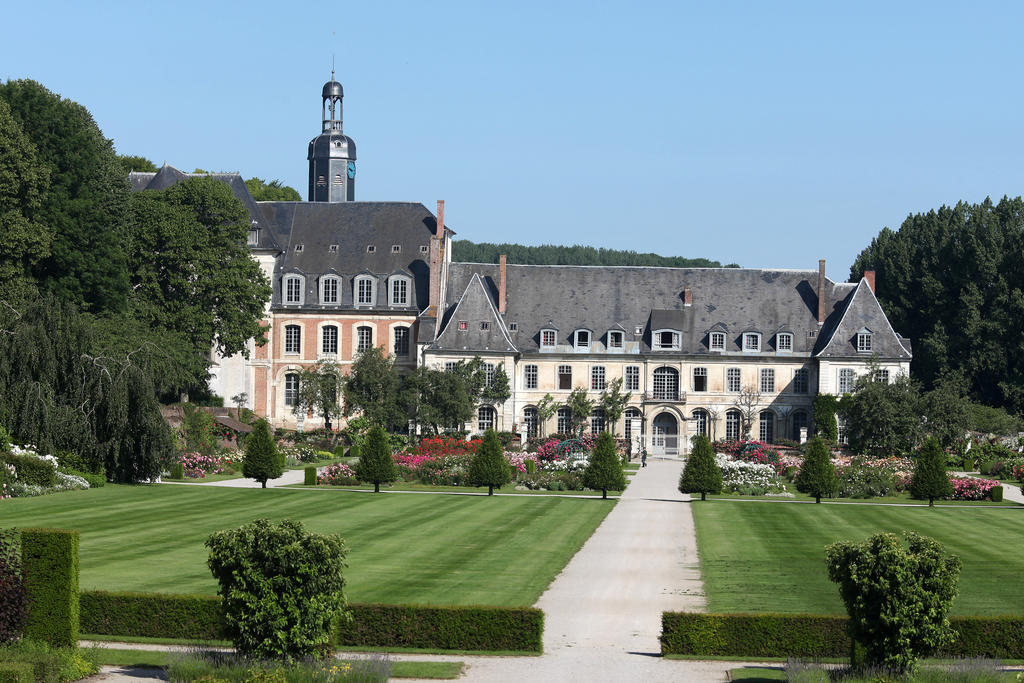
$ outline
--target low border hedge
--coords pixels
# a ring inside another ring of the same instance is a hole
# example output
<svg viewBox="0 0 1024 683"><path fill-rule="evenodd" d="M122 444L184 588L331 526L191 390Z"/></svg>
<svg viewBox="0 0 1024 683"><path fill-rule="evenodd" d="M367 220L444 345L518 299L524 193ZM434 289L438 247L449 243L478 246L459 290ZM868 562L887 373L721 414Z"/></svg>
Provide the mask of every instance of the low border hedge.
<svg viewBox="0 0 1024 683"><path fill-rule="evenodd" d="M28 602L28 613L23 635L27 639L41 640L55 646L77 646L80 620L79 589L79 532L75 530L36 528L22 528L21 533L22 567L24 575Z"/></svg>
<svg viewBox="0 0 1024 683"><path fill-rule="evenodd" d="M673 654L707 656L826 658L849 656L851 643L846 631L847 618L842 616L794 614L721 614L663 612L662 617L661 651L663 655ZM1006 659L1024 658L1024 617L1002 616L998 617L951 617L950 622L955 635L953 643L936 655L948 657L984 657Z"/></svg>
<svg viewBox="0 0 1024 683"><path fill-rule="evenodd" d="M335 634L337 645L381 648L392 647L464 650L541 652L544 614L536 608L468 607L458 606L446 607L402 605L350 604L346 607L353 617L351 622L339 626ZM211 640L226 639L220 598L216 596L92 591L82 591L81 596L81 628L84 633L118 636Z"/></svg>

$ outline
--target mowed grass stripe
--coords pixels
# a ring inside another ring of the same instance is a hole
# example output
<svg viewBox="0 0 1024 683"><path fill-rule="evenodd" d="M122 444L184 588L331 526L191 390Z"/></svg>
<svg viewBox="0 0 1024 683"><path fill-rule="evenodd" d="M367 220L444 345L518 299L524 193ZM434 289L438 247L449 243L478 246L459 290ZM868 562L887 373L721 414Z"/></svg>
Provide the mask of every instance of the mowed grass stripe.
<svg viewBox="0 0 1024 683"><path fill-rule="evenodd" d="M828 580L824 560L824 546L840 540L861 540L875 533L913 531L936 539L963 560L959 596L954 604L954 615L1024 614L1024 595L1015 588L1024 569L1024 556L1019 551L1024 512L1020 510L976 507L964 508L891 507L860 505L821 505L714 501L692 503L697 530L702 577L708 597L709 612L770 612L844 614L836 585Z"/></svg>
<svg viewBox="0 0 1024 683"><path fill-rule="evenodd" d="M213 531L235 527L260 517L300 519L311 531L341 534L349 547L347 579L349 600L360 602L447 604L531 605L612 509L614 501L562 498L461 496L402 494L327 493L296 490L209 488L177 486L107 486L101 489L0 502L0 526L52 526L78 529L81 533L82 588L215 594L217 588L207 567L204 541Z"/></svg>

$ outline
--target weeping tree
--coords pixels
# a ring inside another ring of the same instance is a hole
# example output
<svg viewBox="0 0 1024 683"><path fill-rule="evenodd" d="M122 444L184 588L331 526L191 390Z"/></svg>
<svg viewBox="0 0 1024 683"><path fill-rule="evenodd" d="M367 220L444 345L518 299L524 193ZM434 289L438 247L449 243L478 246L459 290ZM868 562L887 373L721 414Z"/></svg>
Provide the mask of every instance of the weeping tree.
<svg viewBox="0 0 1024 683"><path fill-rule="evenodd" d="M113 353L98 342L97 321L52 297L38 298L17 308L0 302L0 421L16 441L35 444L42 452L72 451L94 472L104 471L114 481L129 482L155 478L173 453L173 441L169 428L161 416L150 375L136 363L133 353Z"/></svg>

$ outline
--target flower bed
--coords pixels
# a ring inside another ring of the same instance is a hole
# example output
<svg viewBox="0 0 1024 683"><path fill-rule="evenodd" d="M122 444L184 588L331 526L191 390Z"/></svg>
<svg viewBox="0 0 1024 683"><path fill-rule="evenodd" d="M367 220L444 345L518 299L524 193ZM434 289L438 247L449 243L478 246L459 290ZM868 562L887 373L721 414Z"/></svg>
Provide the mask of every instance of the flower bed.
<svg viewBox="0 0 1024 683"><path fill-rule="evenodd" d="M421 440L413 452L417 456L440 457L454 455L470 455L475 453L482 441L478 438L466 440L450 437L434 437Z"/></svg>
<svg viewBox="0 0 1024 683"><path fill-rule="evenodd" d="M345 464L338 463L327 467L317 478L317 485L351 486L360 484L352 468Z"/></svg>
<svg viewBox="0 0 1024 683"><path fill-rule="evenodd" d="M953 486L953 494L950 500L977 501L991 499L991 493L993 488L1000 486L1000 482L988 479L982 479L971 477L950 477L950 481Z"/></svg>
<svg viewBox="0 0 1024 683"><path fill-rule="evenodd" d="M90 483L83 477L58 470L58 458L52 455L37 453L33 446L20 446L11 444L10 448L11 462L0 462L0 499L35 496L64 491L90 489ZM47 472L45 481L39 477L40 471Z"/></svg>
<svg viewBox="0 0 1024 683"><path fill-rule="evenodd" d="M739 440L737 441L726 441L716 442L714 447L716 452L724 453L730 456L733 460L770 465L779 474L784 468L780 461L779 451L773 447L761 441L749 441Z"/></svg>
<svg viewBox="0 0 1024 683"><path fill-rule="evenodd" d="M219 474L226 471L225 463L223 458L219 456L207 456L194 452L182 453L179 462L183 465L185 477L196 479L203 478L207 475Z"/></svg>
<svg viewBox="0 0 1024 683"><path fill-rule="evenodd" d="M778 493L784 491L784 485L778 480L775 466L772 464L735 460L724 454L716 454L716 463L722 471L723 492L738 493L749 495L762 495L768 493Z"/></svg>

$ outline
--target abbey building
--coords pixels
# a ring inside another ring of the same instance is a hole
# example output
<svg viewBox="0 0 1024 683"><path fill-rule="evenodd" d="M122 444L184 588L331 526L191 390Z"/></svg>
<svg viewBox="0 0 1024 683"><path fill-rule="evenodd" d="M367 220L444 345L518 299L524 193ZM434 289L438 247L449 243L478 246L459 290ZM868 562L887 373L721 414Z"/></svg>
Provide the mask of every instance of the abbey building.
<svg viewBox="0 0 1024 683"><path fill-rule="evenodd" d="M871 367L884 377L910 372L911 343L894 331L875 297L873 272L854 284L829 280L823 261L810 270L703 268L537 266L451 262L451 230L445 226L443 201L433 213L420 203L356 201L356 143L342 131L342 86L332 79L322 90L322 131L309 145L308 202L254 202L237 174L217 175L231 186L251 212L250 249L274 287L265 315L268 344L251 348L250 357L215 358L212 390L227 398L245 392L250 408L277 426L295 427L300 420L292 411L300 368L328 359L345 368L361 350L377 345L393 356L399 368L438 367L480 356L490 372L501 366L510 379L511 397L502 404L481 403L469 430L565 431L570 416L564 403L572 389L582 388L595 400L618 379L631 398L615 433L642 437L650 453L685 453L693 433L735 439L746 422L755 438L797 440L813 420L812 401L816 393L844 393ZM134 189L161 189L187 176L167 166L155 174L132 173ZM537 405L549 393L561 407L542 425ZM589 420L594 432L608 427L606 417L597 409Z"/></svg>

